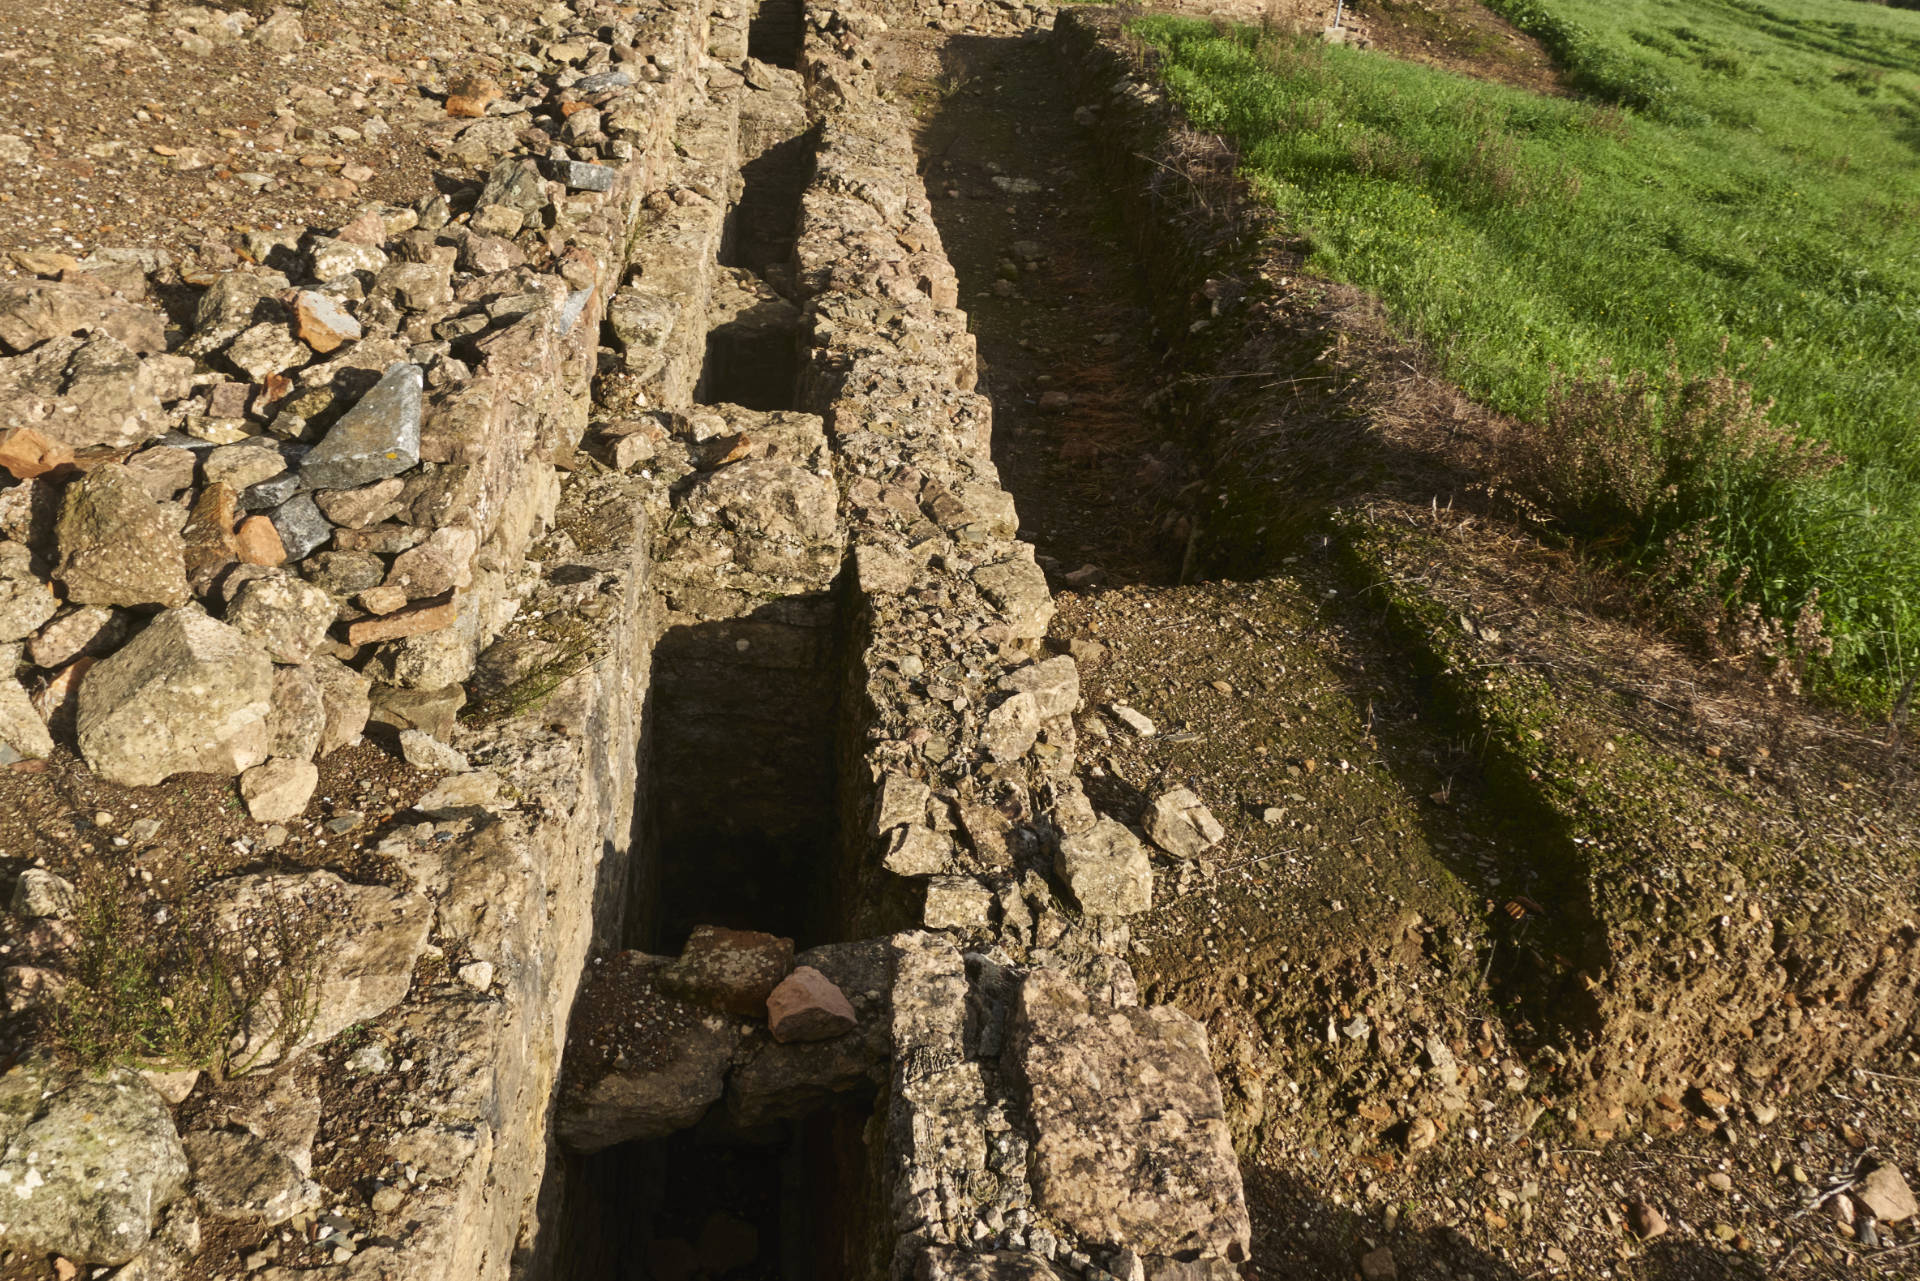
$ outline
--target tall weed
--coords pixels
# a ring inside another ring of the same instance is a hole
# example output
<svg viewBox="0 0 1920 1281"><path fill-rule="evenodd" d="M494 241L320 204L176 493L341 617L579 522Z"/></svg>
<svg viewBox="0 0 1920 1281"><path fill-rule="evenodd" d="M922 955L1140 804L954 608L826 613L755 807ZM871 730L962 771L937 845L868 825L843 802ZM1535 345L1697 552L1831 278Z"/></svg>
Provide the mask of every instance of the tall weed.
<svg viewBox="0 0 1920 1281"><path fill-rule="evenodd" d="M1825 505L1824 481L1845 462L1830 446L1770 421L1771 403L1756 400L1751 386L1725 371L1687 378L1672 364L1663 372L1554 376L1544 417L1519 429L1506 456L1522 491L1569 533L1593 545L1612 548L1647 572L1670 607L1715 636L1750 606L1766 618L1792 617L1818 598L1818 565L1808 541ZM1767 599L1775 582L1800 598Z"/></svg>

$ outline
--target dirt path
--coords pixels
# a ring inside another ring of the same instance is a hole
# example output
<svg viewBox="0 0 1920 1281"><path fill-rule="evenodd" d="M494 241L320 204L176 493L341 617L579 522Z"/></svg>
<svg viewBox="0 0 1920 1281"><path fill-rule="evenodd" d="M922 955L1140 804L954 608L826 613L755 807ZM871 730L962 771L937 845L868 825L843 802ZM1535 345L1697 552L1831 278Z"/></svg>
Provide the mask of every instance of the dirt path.
<svg viewBox="0 0 1920 1281"><path fill-rule="evenodd" d="M1171 503L1186 475L1178 449L1160 438L1142 404L1156 384L1152 322L1112 211L1100 194L1097 164L1044 40L977 36L942 37L928 31L904 34L895 46L902 88L919 105L921 167L945 245L961 279L961 307L971 315L995 416L995 457L1044 565L1059 583L1173 581L1178 572L1186 534Z"/></svg>

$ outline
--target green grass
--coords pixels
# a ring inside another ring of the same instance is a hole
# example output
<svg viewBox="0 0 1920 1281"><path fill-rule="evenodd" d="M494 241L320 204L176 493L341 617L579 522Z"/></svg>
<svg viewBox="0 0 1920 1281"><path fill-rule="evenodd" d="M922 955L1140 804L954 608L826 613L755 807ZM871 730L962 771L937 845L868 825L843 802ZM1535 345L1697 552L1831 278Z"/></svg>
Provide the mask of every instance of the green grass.
<svg viewBox="0 0 1920 1281"><path fill-rule="evenodd" d="M1251 183L1311 245L1310 267L1377 292L1398 324L1433 350L1445 372L1481 400L1536 424L1559 421L1556 375L1649 371L1641 389L1695 385L1728 368L1776 403L1770 419L1835 446L1847 463L1831 471L1686 465L1697 493L1605 541L1647 566L1669 560L1673 538L1706 530L1716 546L1712 584L1731 613L1750 603L1790 623L1816 591L1835 651L1817 666L1828 689L1868 705L1884 705L1910 668L1920 620L1920 14L1832 0L1705 0L1681 10L1649 0L1491 0L1552 50L1580 98L1548 98L1353 49L1169 18L1142 19L1133 29L1165 52L1165 82L1198 126L1232 137Z"/></svg>

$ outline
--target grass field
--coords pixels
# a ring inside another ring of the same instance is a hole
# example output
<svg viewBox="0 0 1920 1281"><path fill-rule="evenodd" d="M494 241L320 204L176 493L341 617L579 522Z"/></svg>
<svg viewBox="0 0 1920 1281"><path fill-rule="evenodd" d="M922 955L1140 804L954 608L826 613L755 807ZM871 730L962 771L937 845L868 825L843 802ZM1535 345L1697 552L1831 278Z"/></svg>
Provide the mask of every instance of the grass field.
<svg viewBox="0 0 1920 1281"><path fill-rule="evenodd" d="M1594 385L1556 394L1556 375L1648 374L1613 397L1611 431L1628 419L1656 439L1666 496L1604 507L1622 528L1571 528L1670 571L1678 541L1710 537L1716 554L1695 560L1696 585L1735 608L1750 601L1789 625L1816 591L1834 652L1816 665L1827 688L1866 705L1886 705L1912 666L1920 636L1920 14L1843 0L1702 0L1683 9L1653 0L1493 0L1491 6L1548 46L1578 97L1545 97L1299 36L1153 17L1134 29L1166 54L1166 83L1199 126L1231 136L1257 189L1312 246L1313 268L1377 292L1393 316L1474 396L1559 434L1602 395ZM1770 421L1832 445L1847 461L1834 469L1756 428L1752 410L1725 430L1676 425L1727 388L1702 382L1724 367L1775 404Z"/></svg>

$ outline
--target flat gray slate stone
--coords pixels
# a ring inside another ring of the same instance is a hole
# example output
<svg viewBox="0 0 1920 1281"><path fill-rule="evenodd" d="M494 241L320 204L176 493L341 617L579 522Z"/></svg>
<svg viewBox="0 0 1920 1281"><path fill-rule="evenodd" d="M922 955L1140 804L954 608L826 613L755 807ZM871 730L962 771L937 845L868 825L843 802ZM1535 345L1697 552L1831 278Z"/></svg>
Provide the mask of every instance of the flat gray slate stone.
<svg viewBox="0 0 1920 1281"><path fill-rule="evenodd" d="M306 455L300 470L301 484L310 489L352 489L410 469L419 463L423 378L420 366L400 361L386 368L380 380L331 428L325 438Z"/></svg>
<svg viewBox="0 0 1920 1281"><path fill-rule="evenodd" d="M290 562L301 561L333 537L333 527L310 494L300 493L268 511Z"/></svg>
<svg viewBox="0 0 1920 1281"><path fill-rule="evenodd" d="M572 190L602 192L609 191L613 185L615 170L610 167L575 161L550 161L548 165L550 176Z"/></svg>
<svg viewBox="0 0 1920 1281"><path fill-rule="evenodd" d="M634 83L633 78L628 72L617 70L611 70L582 78L572 86L575 91L585 94L592 94L615 88L630 86Z"/></svg>

